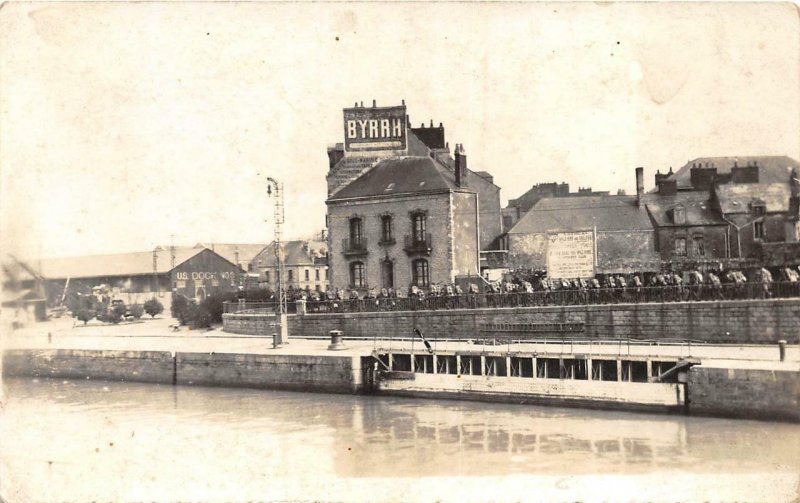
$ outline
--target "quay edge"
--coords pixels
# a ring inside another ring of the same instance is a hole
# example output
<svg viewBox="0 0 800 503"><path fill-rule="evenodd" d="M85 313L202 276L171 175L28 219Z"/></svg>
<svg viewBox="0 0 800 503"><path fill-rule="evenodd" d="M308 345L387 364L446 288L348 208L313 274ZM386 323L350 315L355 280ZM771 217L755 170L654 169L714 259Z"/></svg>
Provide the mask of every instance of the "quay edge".
<svg viewBox="0 0 800 503"><path fill-rule="evenodd" d="M330 393L372 393L425 398L488 401L658 412L686 412L692 415L800 422L800 368L790 369L738 368L700 364L687 369L686 383L655 383L584 381L497 376L417 373L407 372L404 378L382 379L374 366L377 360L370 355L217 353L56 349L39 350L17 349L4 351L2 359L3 376L108 380L163 384L235 387Z"/></svg>

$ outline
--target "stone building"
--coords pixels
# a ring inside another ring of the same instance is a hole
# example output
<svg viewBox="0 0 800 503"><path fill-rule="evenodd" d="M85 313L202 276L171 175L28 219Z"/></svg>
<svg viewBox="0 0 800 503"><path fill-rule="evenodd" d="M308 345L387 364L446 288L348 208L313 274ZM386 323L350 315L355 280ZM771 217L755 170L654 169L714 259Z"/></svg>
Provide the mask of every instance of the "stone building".
<svg viewBox="0 0 800 503"><path fill-rule="evenodd" d="M637 196L616 196L606 195L579 197L553 197L540 199L506 234L509 252L508 265L513 268L547 270L551 277L563 277L559 274L553 276L552 263L555 259L551 243L562 237L587 236L586 266L567 277L591 277L596 274L623 273L658 270L658 258L655 245L655 234L642 200L641 167L638 174Z"/></svg>
<svg viewBox="0 0 800 503"><path fill-rule="evenodd" d="M793 261L800 259L800 245L791 245L798 242L798 198L800 183L797 178L798 162L784 156L702 158L691 160L677 171L655 175L656 190L644 198L657 235L657 248L663 261L674 262L700 262L721 259L742 259L777 264L786 260Z"/></svg>
<svg viewBox="0 0 800 503"><path fill-rule="evenodd" d="M328 246L326 242L320 241L306 241L298 240L282 242L284 270L283 284L286 289L290 288L295 289L325 291L329 289L328 260ZM250 263L250 270L258 273L258 282L261 287L276 290L278 282L278 269L274 243L270 243L255 256Z"/></svg>
<svg viewBox="0 0 800 503"><path fill-rule="evenodd" d="M350 288L363 291L390 287L404 291L412 285L425 289L432 284L451 283L458 277L480 274L480 250L490 248L501 233L501 212L499 190L489 172L469 170L464 146L457 145L451 155L442 125L414 128L410 126L404 104L398 107L377 107L373 101L373 108L358 106L344 110L345 141L329 149L327 219L330 250L331 285L336 288Z"/></svg>

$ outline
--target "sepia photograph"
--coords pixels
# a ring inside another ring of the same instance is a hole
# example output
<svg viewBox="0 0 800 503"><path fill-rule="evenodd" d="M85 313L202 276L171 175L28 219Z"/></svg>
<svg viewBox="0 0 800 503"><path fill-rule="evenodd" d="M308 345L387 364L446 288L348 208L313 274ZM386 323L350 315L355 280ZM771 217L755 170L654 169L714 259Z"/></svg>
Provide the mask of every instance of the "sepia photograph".
<svg viewBox="0 0 800 503"><path fill-rule="evenodd" d="M13 1L0 2L0 371L0 503L143 502L753 502L800 503L800 6L787 2L523 2Z"/></svg>

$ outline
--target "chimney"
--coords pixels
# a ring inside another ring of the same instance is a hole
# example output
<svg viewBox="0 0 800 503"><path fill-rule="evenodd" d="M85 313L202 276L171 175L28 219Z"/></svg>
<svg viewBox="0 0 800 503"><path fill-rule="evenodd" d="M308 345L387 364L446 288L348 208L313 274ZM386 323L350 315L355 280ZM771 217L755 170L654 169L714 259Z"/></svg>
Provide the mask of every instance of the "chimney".
<svg viewBox="0 0 800 503"><path fill-rule="evenodd" d="M637 167L635 171L636 181L636 201L637 207L641 207L644 192L643 171L643 167Z"/></svg>
<svg viewBox="0 0 800 503"><path fill-rule="evenodd" d="M462 188L467 187L466 173L467 167L467 158L462 144L457 144L455 148L455 183L457 187Z"/></svg>

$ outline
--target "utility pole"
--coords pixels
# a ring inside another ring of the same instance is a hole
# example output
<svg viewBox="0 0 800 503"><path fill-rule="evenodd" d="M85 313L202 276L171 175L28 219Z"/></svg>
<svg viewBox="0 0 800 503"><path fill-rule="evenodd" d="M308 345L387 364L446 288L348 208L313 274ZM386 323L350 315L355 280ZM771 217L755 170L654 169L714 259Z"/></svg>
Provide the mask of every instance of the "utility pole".
<svg viewBox="0 0 800 503"><path fill-rule="evenodd" d="M156 246L153 251L153 284L154 282L153 289L154 287L153 294L153 298L156 298L158 296L160 288L159 289L158 272L158 252L162 250L160 246Z"/></svg>
<svg viewBox="0 0 800 503"><path fill-rule="evenodd" d="M272 177L267 177L267 191L268 197L274 197L274 244L277 267L278 301L278 320L280 324L279 344L283 344L288 342L287 312L286 299L283 284L283 275L284 271L282 241L282 226L284 219L283 184Z"/></svg>

